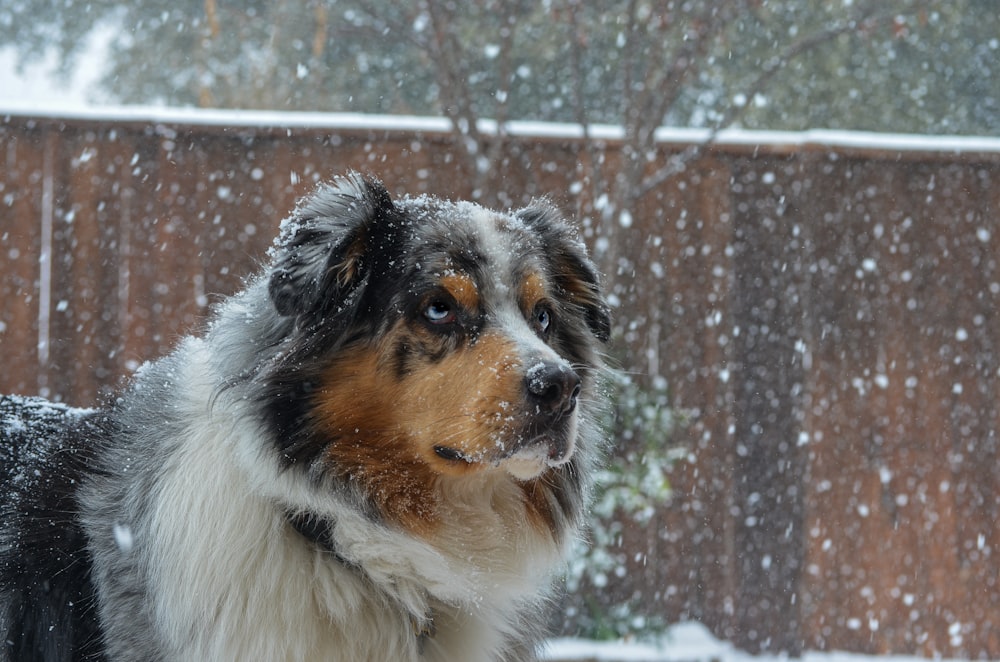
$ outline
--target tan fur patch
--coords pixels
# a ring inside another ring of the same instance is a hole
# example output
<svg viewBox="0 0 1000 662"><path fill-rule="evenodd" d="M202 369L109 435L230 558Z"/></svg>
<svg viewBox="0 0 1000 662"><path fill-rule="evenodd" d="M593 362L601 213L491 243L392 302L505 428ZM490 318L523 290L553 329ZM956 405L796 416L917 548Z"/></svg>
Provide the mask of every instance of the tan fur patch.
<svg viewBox="0 0 1000 662"><path fill-rule="evenodd" d="M545 300L548 296L548 289L545 281L539 273L533 271L527 274L522 283L520 294L520 303L523 310L531 312L539 302Z"/></svg>
<svg viewBox="0 0 1000 662"><path fill-rule="evenodd" d="M459 272L453 272L442 277L440 283L459 304L469 311L477 311L479 307L479 297L478 288L474 280L466 274Z"/></svg>
<svg viewBox="0 0 1000 662"><path fill-rule="evenodd" d="M503 452L502 442L512 434L520 419L523 394L521 365L514 344L502 335L488 332L479 337L475 344L450 353L440 360L421 367L403 381L397 407L408 412L404 415L414 437L420 440L421 449L431 454L434 462L443 473L465 473L476 466L442 461L433 454L433 448L440 445L455 449L471 461L488 465Z"/></svg>
<svg viewBox="0 0 1000 662"><path fill-rule="evenodd" d="M392 368L393 349L402 341L413 347L430 340L419 335L432 333L400 324L377 346L340 357L327 369L315 412L330 444L325 454L333 471L356 482L388 518L413 531L426 535L436 528L439 509L438 480L494 470L507 445L515 440L523 404L523 375L513 343L499 334L484 334L474 345L456 350L438 361L416 362L416 368L401 377ZM434 451L439 445L454 449L469 461L443 459Z"/></svg>
<svg viewBox="0 0 1000 662"><path fill-rule="evenodd" d="M556 528L555 514L553 510L551 488L547 482L555 480L555 470L550 469L537 478L520 484L525 497L526 511L532 524L542 531L552 531Z"/></svg>
<svg viewBox="0 0 1000 662"><path fill-rule="evenodd" d="M355 281L358 277L360 273L360 267L365 249L365 239L363 235L359 235L354 240L346 252L343 261L339 264L332 267L336 272L336 281L339 286L344 287Z"/></svg>
<svg viewBox="0 0 1000 662"><path fill-rule="evenodd" d="M383 515L410 530L423 533L433 527L435 517L434 474L413 450L392 416L386 414L391 411L391 396L384 387L386 370L379 368L379 354L371 350L339 359L329 370L318 401L316 413L328 437L333 440L327 448L326 456L333 471L357 483L362 491L373 498Z"/></svg>

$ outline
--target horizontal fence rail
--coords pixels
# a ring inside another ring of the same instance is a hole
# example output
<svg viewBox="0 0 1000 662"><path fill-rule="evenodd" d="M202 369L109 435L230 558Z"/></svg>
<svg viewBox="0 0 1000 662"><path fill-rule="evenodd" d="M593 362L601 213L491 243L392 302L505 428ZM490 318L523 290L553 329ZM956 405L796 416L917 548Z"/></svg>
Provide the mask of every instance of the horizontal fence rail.
<svg viewBox="0 0 1000 662"><path fill-rule="evenodd" d="M641 202L621 246L628 269L609 273L625 369L665 383L680 424L667 442L686 451L669 472L675 494L646 527L626 527L622 535L623 574L603 589L631 601L636 612L699 621L748 650L827 649L993 659L1000 657L1000 272L1000 157L992 142L961 141L963 152L906 142L770 140L740 136L707 152ZM77 405L92 405L142 363L167 353L181 335L196 330L214 301L232 292L258 267L281 220L316 182L351 168L373 172L395 191L469 197L454 139L438 124L323 126L319 120L301 125L260 117L260 126L193 114L180 118L6 116L0 127L0 391L43 395ZM577 137L557 133L508 137L512 157L497 177L513 205L544 192L569 211L581 206L573 185L589 153ZM665 135L659 158L684 149L684 143ZM600 145L613 164L618 146L610 133Z"/></svg>

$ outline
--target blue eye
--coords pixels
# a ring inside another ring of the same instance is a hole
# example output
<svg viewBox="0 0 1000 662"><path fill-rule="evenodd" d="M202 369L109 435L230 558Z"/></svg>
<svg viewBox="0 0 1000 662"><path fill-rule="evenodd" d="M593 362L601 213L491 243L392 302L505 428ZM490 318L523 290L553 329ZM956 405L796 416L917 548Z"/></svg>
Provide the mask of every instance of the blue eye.
<svg viewBox="0 0 1000 662"><path fill-rule="evenodd" d="M540 307L536 309L534 322L538 331L543 335L548 333L552 320L552 312L546 307Z"/></svg>
<svg viewBox="0 0 1000 662"><path fill-rule="evenodd" d="M440 325L453 323L456 319L456 315L453 309L448 303L441 301L433 301L425 307L423 312L425 319L432 324Z"/></svg>

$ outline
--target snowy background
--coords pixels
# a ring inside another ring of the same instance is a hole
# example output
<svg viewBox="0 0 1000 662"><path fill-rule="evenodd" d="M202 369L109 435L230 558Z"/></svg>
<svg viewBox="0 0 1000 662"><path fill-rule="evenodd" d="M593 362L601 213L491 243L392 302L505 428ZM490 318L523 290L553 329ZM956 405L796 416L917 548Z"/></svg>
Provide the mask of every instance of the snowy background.
<svg viewBox="0 0 1000 662"><path fill-rule="evenodd" d="M722 128L717 140L730 146L767 144L777 154L780 149L832 153L830 168L843 167L844 154L869 153L882 150L900 154L904 152L983 155L1000 151L1000 141L996 137L1000 119L997 107L999 76L994 73L1000 54L996 26L996 6L990 2L933 3L931 12L914 9L914 3L902 2L892 6L895 15L885 23L852 27L828 61L839 63L834 71L827 71L824 77L811 74L811 67L824 67L823 62L795 61L791 69L802 68L805 79L821 81L801 86L822 102L788 98L789 89L757 93L735 87L729 79L716 86L706 71L687 84L698 92L684 96L668 117L685 128L655 128L658 141L696 145L717 128ZM987 349L972 351L967 348L978 340L978 347L990 347L988 316L976 309L965 317L970 299L983 300L996 294L984 280L993 276L988 262L994 248L992 241L1000 234L995 213L1000 201L991 202L990 191L997 190L989 177L996 177L994 162L987 156L978 181L970 183L959 175L952 181L946 177L957 169L945 165L940 171L918 165L911 184L880 180L885 186L895 185L912 199L926 200L927 213L916 203L907 206L918 227L935 219L936 210L952 208L949 196L962 197L964 191L976 191L985 201L967 222L968 231L958 226L942 230L938 244L947 244L954 234L954 245L949 244L935 263L920 255L917 266L897 261L896 246L909 246L906 241L895 242L885 251L871 249L886 235L897 233L905 237L915 223L908 223L909 217L892 218L893 208L884 217L890 220L871 226L872 243L859 246L844 238L845 266L838 272L850 275L836 282L849 283L840 290L826 291L830 300L869 301L866 297L875 290L919 280L921 272L938 272L952 260L968 260L982 266L983 283L940 283L942 289L954 291L957 300L955 318L943 317L941 327L928 328L929 341L901 358L940 356L942 362L962 367L970 365L983 366L979 372L988 373L994 357ZM199 84L190 89L178 85L176 90L170 89L175 81L160 81L159 91L148 93L140 105L132 98L127 106L122 103L123 90L108 81L113 42L120 30L100 24L94 34L87 33L82 45L68 61L68 72L58 72L63 63L55 46L26 59L24 46L12 45L0 48L0 111L27 111L55 117L62 116L120 121L131 118L155 122L184 123L186 114L202 123L253 125L273 125L287 122L287 116L272 114L289 108L246 106L239 113L228 110L194 112L169 106L193 106ZM682 623L645 643L625 642L598 643L559 639L553 642L547 654L549 659L644 660L651 662L659 660L742 660L750 658L731 644L713 637L704 627L695 623ZM933 475L930 489L925 485L892 491L907 473L901 466L886 463L867 476L872 479L855 489L860 495L855 499L849 525L864 530L879 514L882 506L894 513L904 512L918 503L927 520L913 520L913 526L929 527L922 533L914 533L917 549L930 538L945 539L945 534L937 535L932 527L944 495L965 488L950 476ZM892 361L885 358L886 351L892 352L891 342L875 351L850 357L857 360L857 376L834 387L840 393L853 393L876 398L895 383L907 384L906 393L913 392L919 370L913 374L893 370ZM356 99L345 100L337 110L356 113L337 116L341 127L408 128L414 130L448 131L451 124L444 118L371 116L366 114L376 104ZM956 449L967 440L961 431L969 427L968 420L994 421L996 414L990 404L973 407L966 403L972 392L982 391L987 402L995 386L989 378L964 386L957 377L949 394L955 403L946 422L956 431ZM639 227L639 220L631 216L630 192L624 189L620 195L595 193L580 207L595 224L611 219L614 227L626 230ZM782 170L779 162L761 178L740 180L736 184L769 195L783 186L791 199L803 200L791 192L804 184ZM859 595L845 596L857 609L845 626L855 632L874 625L873 633L878 630L879 621L866 615L867 600L874 600L874 589L863 583L858 586ZM636 351L637 370L645 372L654 388L676 388L656 368L665 361L651 346ZM497 162L484 146L488 143L466 130L465 141L470 159L486 183ZM948 540L948 544L962 549L962 553L989 557L998 537L995 521L992 529L984 529L967 540ZM846 216L870 214L877 186L873 184L845 194L839 204ZM529 117L514 131L547 139L564 135L580 135L581 126L568 124L537 124ZM948 34L939 42L930 43L935 25L969 25L955 18L955 13L981 17L974 27L981 32L958 39ZM732 124L772 129L797 129L793 132L770 131L766 134L725 129L728 102L751 111ZM939 609L932 594L890 586L886 591L896 590L900 611L926 599L928 611ZM552 104L537 111L539 116L549 113L543 119L563 118L572 98L571 89L554 90ZM646 282L679 277L673 265L651 250L646 266L656 278ZM994 473L978 486L984 490L985 508L997 509L999 485ZM961 642L970 624L953 619L944 625L943 639ZM602 138L623 136L620 126L605 122L589 126L590 135ZM330 126L332 115L307 113L296 116L299 126ZM838 662L865 658L851 654L806 652L808 660ZM879 166L845 168L845 181L854 176L878 181ZM704 368L716 371L722 383L730 385L738 380L730 365L705 364ZM793 16L782 29L794 45L794 37L811 29L804 17L800 26ZM699 329L707 335L725 326L728 320L715 317L708 310ZM785 194L778 194L774 207L761 215L763 223L783 218ZM827 490L849 489L838 483L838 468L832 467L825 478L814 483ZM819 362L813 347L804 344L793 347L800 361ZM308 81L318 67L301 63L292 67L293 77ZM485 110L471 125L495 133L497 125ZM638 409L664 405L667 396L654 392L639 404ZM822 441L811 429L792 441L803 447ZM682 212L676 221L679 235L698 224ZM499 61L500 47L488 43L482 53L489 62ZM749 292L762 295L761 300L781 299L781 295L768 291L766 286ZM517 68L515 77L523 81L538 80L530 69ZM681 249L701 249L710 242L697 236ZM995 441L982 440L981 448L994 448L992 456L987 451L985 473L990 470L988 458L996 458ZM940 83L947 81L966 81L947 94L941 93ZM830 567L815 568L815 572L833 575L844 570L830 561ZM613 252L615 238L599 237L598 246L604 246L609 254ZM846 131L860 127L845 124L844 118L856 118L868 132ZM964 235L980 251L963 251L959 245ZM513 86L490 98L497 103L503 96L516 94ZM971 461L948 453L948 461L953 465ZM672 420L654 420L657 429L671 427ZM605 107L594 117L604 120L613 113ZM468 118L458 118L454 126L469 128ZM788 108L787 117L775 119L776 109ZM889 91L886 98L865 99L879 91ZM222 65L212 73L221 79L228 71ZM767 60L749 58L747 62L766 67ZM728 275L706 270L723 283ZM962 297L978 286L983 289L976 296ZM865 421L869 411L856 411L856 418ZM625 303L632 293L623 291L616 293ZM961 51L963 55L953 61L944 55ZM830 542L817 533L817 547ZM647 324L659 332L661 321L655 320ZM946 622L950 615L935 612L935 617ZM832 100L826 100L823 87L830 87ZM867 69L857 63L867 57L871 58ZM587 178L581 177L575 185L584 189ZM410 98L399 102L400 106L422 100ZM923 80L919 76L920 70L934 73ZM616 240L627 242L629 235L624 231ZM861 6L865 3L844 2L844 7ZM758 48L766 51L770 42L763 40ZM859 304L859 319L869 313ZM996 624L996 614L981 616ZM794 103L805 103L807 110L795 109ZM922 307L925 303L913 297L913 306ZM836 264L827 270L832 275L841 267ZM152 64L136 61L137 70ZM808 116L810 102L818 115ZM850 553L841 551L838 559L850 558ZM907 134L887 132L904 127ZM786 238L795 242L799 237L791 232ZM798 84L785 83L795 94ZM848 53L848 60L836 59L838 54ZM730 430L728 439L743 433ZM767 240L761 240L760 248L767 250ZM744 523L754 518L753 514L739 520ZM728 431L710 430L721 437ZM372 72L377 72L377 64L369 62ZM875 72L882 72L889 78L878 78ZM995 581L987 590L997 592ZM762 253L761 259L774 257L769 253ZM673 393L670 405L676 404L677 396ZM922 283L912 286L915 291L924 287ZM640 503L637 512L650 505ZM750 334L749 328L744 326L744 337ZM412 28L420 32L418 20ZM769 567L772 557L764 555ZM821 117L820 109L831 112ZM811 98L809 93L803 92L803 99ZM181 27L201 28L177 23ZM231 90L241 91L237 83ZM654 494L662 485L650 489ZM748 494L751 500L761 495ZM0 7L0 19L6 11ZM221 83L212 89L221 90ZM826 192L813 191L818 196Z"/></svg>

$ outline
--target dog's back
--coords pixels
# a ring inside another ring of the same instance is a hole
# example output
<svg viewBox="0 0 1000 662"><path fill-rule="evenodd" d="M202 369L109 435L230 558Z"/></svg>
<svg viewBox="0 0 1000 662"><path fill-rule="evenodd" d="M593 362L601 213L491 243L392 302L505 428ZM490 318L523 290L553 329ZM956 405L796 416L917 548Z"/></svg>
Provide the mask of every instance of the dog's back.
<svg viewBox="0 0 1000 662"><path fill-rule="evenodd" d="M14 661L32 660L59 661L99 659L99 637L84 534L78 519L74 491L82 476L80 469L89 450L77 443L82 428L94 428L85 412L35 398L0 396L0 638L0 659Z"/></svg>

